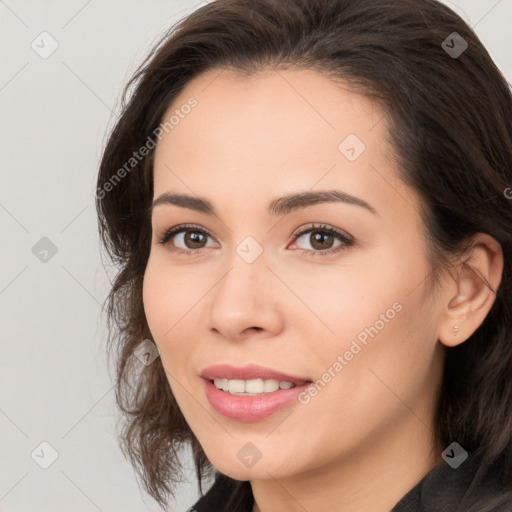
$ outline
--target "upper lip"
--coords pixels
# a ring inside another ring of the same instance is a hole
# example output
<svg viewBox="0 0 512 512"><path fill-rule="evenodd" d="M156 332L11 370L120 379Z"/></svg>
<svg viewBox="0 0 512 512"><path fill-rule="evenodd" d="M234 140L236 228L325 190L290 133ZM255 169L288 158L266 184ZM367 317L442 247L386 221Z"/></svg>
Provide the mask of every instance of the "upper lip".
<svg viewBox="0 0 512 512"><path fill-rule="evenodd" d="M270 368L252 364L241 367L236 367L226 364L222 364L218 365L212 366L206 368L201 372L200 376L205 379L212 380L216 378L223 378L231 380L236 379L242 380L261 379L274 379L280 381L285 381L293 383L301 383L310 381L309 377L292 376Z"/></svg>

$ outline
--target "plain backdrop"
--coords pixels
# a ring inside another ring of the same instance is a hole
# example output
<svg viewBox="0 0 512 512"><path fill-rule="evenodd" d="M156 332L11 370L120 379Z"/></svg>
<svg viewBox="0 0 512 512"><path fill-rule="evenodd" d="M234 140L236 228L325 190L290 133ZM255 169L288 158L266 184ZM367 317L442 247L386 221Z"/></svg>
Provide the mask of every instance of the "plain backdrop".
<svg viewBox="0 0 512 512"><path fill-rule="evenodd" d="M0 219L2 234L0 272L1 350L0 371L0 512L136 512L161 510L153 499L143 492L116 442L113 381L105 357L106 329L99 310L110 284L101 260L94 202L94 191L98 164L108 130L115 121L121 89L158 37L168 27L205 3L173 0L82 0L54 1L0 0L0 113L1 168ZM473 27L508 80L512 80L512 0L459 0L447 3ZM184 512L198 497L189 454L184 454L190 482L182 485L170 511Z"/></svg>

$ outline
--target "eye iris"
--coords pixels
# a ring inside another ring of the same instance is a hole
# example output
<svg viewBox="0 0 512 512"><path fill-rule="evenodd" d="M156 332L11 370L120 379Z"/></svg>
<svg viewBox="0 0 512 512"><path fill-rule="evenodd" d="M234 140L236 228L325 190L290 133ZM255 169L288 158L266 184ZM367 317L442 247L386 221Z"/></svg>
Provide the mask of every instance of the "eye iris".
<svg viewBox="0 0 512 512"><path fill-rule="evenodd" d="M205 236L204 234L197 232L192 231L188 231L185 235L185 243L188 247L193 249L196 248L200 248L203 246L199 245L193 245L196 244L201 244L201 241L204 242ZM192 247L188 246L190 241L192 243ZM202 238L204 240L198 240Z"/></svg>
<svg viewBox="0 0 512 512"><path fill-rule="evenodd" d="M326 246L320 244L319 248L316 245L316 243L323 240L325 243L325 239L328 239L328 242L333 242L334 237L332 234L328 234L321 232L313 232L311 237L310 236L312 246L316 248L321 250L326 248Z"/></svg>

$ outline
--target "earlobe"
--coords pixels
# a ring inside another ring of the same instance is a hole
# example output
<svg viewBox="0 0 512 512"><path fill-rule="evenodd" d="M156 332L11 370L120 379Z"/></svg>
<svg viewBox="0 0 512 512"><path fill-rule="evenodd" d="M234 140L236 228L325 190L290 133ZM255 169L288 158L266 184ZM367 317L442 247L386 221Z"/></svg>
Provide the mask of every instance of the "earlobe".
<svg viewBox="0 0 512 512"><path fill-rule="evenodd" d="M496 291L501 281L503 269L503 253L500 244L492 237L484 233L478 233L473 238L471 253L463 259L457 269L455 280L447 287L451 292L441 318L438 334L439 341L445 345L451 347L458 345L467 340L478 328L482 324L492 307L496 298Z"/></svg>
<svg viewBox="0 0 512 512"><path fill-rule="evenodd" d="M438 338L440 342L447 346L455 346L465 341L475 331L468 332L468 324L467 320L470 315L470 303L465 295L459 294L451 300L443 316L442 322L439 329Z"/></svg>

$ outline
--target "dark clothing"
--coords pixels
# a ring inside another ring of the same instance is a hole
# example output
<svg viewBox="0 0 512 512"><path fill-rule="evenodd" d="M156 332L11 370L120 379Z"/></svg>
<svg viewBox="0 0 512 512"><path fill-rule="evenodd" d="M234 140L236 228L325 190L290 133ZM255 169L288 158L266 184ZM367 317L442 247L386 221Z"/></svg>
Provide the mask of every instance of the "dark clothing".
<svg viewBox="0 0 512 512"><path fill-rule="evenodd" d="M495 468L481 464L479 459L469 457L455 470L444 461L434 468L395 505L390 512L512 512L512 482L506 484ZM199 512L252 512L254 500L249 482L234 480L218 473L212 488L189 510Z"/></svg>

